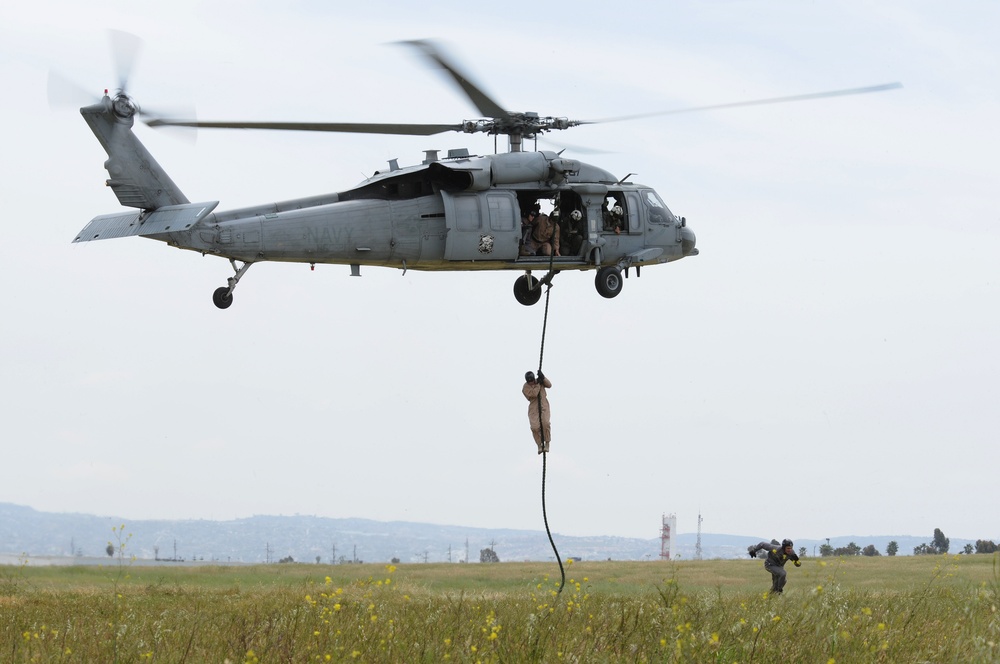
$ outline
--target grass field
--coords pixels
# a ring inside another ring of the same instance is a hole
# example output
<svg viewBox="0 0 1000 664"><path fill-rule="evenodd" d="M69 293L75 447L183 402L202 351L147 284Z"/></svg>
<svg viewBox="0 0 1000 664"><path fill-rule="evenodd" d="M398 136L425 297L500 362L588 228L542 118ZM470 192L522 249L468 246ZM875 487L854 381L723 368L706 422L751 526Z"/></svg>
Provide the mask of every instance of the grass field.
<svg viewBox="0 0 1000 664"><path fill-rule="evenodd" d="M766 597L771 578L756 560L660 562L584 562L567 566L565 590L558 594L559 570L554 563L383 565L338 565L277 564L264 566L146 567L122 559L103 567L0 567L0 662L278 662L345 661L374 662L619 662L1000 662L1000 557L993 555L805 559L802 568L789 568L789 583L783 596Z"/></svg>

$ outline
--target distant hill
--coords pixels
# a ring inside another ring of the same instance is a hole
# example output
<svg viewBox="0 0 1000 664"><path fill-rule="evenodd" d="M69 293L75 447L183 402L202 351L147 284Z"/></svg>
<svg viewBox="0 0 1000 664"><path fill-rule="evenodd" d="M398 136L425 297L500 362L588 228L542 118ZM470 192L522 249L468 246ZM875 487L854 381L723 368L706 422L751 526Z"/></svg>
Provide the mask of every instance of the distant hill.
<svg viewBox="0 0 1000 664"><path fill-rule="evenodd" d="M493 546L501 561L550 560L554 558L545 531L517 530L305 516L258 516L227 521L191 520L132 520L73 513L47 513L14 504L0 503L0 554L11 556L75 556L101 560L109 543L119 546L117 529L124 525L125 552L140 559L258 563L274 562L290 556L297 562L387 562L396 557L403 562L458 562L465 561L478 562L481 549ZM657 560L660 553L660 538L643 539L608 536L574 537L552 534L562 558L576 557L586 560ZM770 537L702 533L702 558L744 558L747 546ZM890 539L898 542L900 555L912 554L914 546L929 541L931 537L893 536L848 536L829 539L833 547L845 546L852 541L863 547L873 543L883 554ZM696 534L678 533L674 546L675 557L682 560L695 558ZM816 555L824 540L796 540L796 548L805 547L808 555ZM968 540L951 540L951 551L957 554Z"/></svg>

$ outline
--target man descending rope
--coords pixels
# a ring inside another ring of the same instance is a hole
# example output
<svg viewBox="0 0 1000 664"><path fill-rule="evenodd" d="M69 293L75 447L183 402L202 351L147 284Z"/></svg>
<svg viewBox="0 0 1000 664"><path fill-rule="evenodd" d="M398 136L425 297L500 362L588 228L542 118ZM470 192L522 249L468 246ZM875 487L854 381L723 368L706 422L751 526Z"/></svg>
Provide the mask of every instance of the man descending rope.
<svg viewBox="0 0 1000 664"><path fill-rule="evenodd" d="M522 389L522 393L529 402L528 415L531 430L538 449L538 454L549 451L549 444L551 439L550 424L550 410L546 392L546 388L551 388L552 384L540 370L537 379L532 371L528 371L525 375L525 383Z"/></svg>
<svg viewBox="0 0 1000 664"><path fill-rule="evenodd" d="M565 571L550 530L547 516L545 491L546 479L547 455L551 438L549 417L550 411L545 388L551 388L552 384L541 371L544 354L546 332L552 283L551 279L557 273L553 269L554 258L550 254L549 273L545 280L547 286L545 296L545 313L543 322L538 365L538 379L531 370L525 373L525 384L522 389L522 393L529 402L529 424L539 452L542 456L542 472L541 493L542 513L547 535L560 570L561 580L557 594L561 593L565 585Z"/></svg>

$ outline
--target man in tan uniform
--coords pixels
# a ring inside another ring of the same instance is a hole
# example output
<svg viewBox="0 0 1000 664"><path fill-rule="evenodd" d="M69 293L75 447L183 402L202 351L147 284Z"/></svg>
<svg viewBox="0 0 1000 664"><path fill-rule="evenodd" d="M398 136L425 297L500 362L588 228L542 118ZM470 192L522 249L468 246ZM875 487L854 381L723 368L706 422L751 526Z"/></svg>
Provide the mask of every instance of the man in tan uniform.
<svg viewBox="0 0 1000 664"><path fill-rule="evenodd" d="M551 439L550 424L550 410L546 392L546 388L551 388L552 384L540 370L536 380L534 373L530 371L525 374L525 383L522 389L522 393L529 402L528 415L531 430L538 449L538 453L548 452Z"/></svg>
<svg viewBox="0 0 1000 664"><path fill-rule="evenodd" d="M528 222L531 229L526 236L523 247L524 255L551 256L561 256L560 249L560 227L548 214L531 212L528 217Z"/></svg>

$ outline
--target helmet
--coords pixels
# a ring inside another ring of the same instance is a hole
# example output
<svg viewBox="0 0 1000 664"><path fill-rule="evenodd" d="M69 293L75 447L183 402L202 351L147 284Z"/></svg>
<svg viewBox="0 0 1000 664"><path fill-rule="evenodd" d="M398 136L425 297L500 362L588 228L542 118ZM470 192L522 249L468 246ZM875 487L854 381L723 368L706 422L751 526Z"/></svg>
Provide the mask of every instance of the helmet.
<svg viewBox="0 0 1000 664"><path fill-rule="evenodd" d="M571 219L575 221L577 221L581 220L583 215L582 214L580 210L573 210L570 215Z"/></svg>
<svg viewBox="0 0 1000 664"><path fill-rule="evenodd" d="M793 544L792 540L788 539L784 539L782 542L782 547L791 547L794 545Z"/></svg>
<svg viewBox="0 0 1000 664"><path fill-rule="evenodd" d="M527 371L529 372L526 372L524 377L526 382L535 382L535 376L533 372L531 371Z"/></svg>
<svg viewBox="0 0 1000 664"><path fill-rule="evenodd" d="M615 205L611 210L611 212L614 216L619 217L623 215L623 210L621 206L617 205Z"/></svg>

